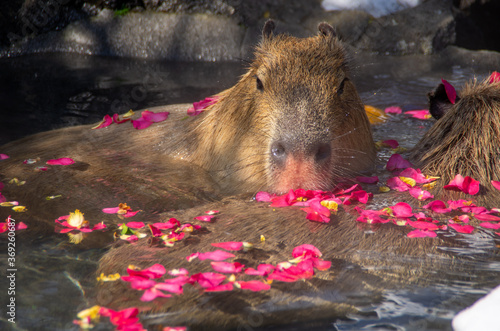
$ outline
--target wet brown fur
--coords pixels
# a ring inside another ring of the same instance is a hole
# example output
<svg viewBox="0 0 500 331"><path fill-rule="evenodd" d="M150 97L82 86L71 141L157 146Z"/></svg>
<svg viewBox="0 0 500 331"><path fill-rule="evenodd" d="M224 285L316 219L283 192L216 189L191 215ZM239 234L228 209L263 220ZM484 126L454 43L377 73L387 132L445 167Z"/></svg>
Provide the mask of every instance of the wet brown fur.
<svg viewBox="0 0 500 331"><path fill-rule="evenodd" d="M448 104L448 109L442 118L437 121L414 148L411 155L412 160L425 174L441 176L442 186L446 184L458 174L471 177L480 181L482 188L477 198L491 205L495 205L500 199L500 195L496 189L491 186L490 180L500 180L500 83L491 84L486 80L479 83L475 80L466 84L460 93L460 98L454 105Z"/></svg>

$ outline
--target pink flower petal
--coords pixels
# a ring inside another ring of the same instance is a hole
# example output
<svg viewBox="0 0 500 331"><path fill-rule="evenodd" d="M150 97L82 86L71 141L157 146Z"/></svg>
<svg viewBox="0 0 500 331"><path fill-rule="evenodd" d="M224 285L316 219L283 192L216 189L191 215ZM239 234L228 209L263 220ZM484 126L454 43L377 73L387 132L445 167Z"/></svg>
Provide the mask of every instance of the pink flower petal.
<svg viewBox="0 0 500 331"><path fill-rule="evenodd" d="M319 250L319 249L312 245L308 244L304 244L299 246L298 246L293 249L292 254L293 258L301 257L305 259L308 258L314 257L315 258L320 257L323 255L322 254Z"/></svg>
<svg viewBox="0 0 500 331"><path fill-rule="evenodd" d="M489 82L490 84L495 83L500 81L500 73L496 71L495 71L490 75L489 80Z"/></svg>
<svg viewBox="0 0 500 331"><path fill-rule="evenodd" d="M177 219L173 218L170 218L169 221L165 222L154 223L153 225L157 228L160 229L171 229L180 227L180 223Z"/></svg>
<svg viewBox="0 0 500 331"><path fill-rule="evenodd" d="M105 115L103 119L99 125L95 127L91 128L94 129L98 129L106 127L112 124L113 122L113 118L111 116L107 115Z"/></svg>
<svg viewBox="0 0 500 331"><path fill-rule="evenodd" d="M219 250L218 250L211 252L199 253L198 258L201 260L209 259L215 261L221 261L225 260L229 258L235 257L235 255L234 254Z"/></svg>
<svg viewBox="0 0 500 331"><path fill-rule="evenodd" d="M481 214L474 214L474 217L480 221L500 221L500 217L494 215L483 213Z"/></svg>
<svg viewBox="0 0 500 331"><path fill-rule="evenodd" d="M387 185L390 189L395 190L400 192L404 192L409 190L411 186L403 181L398 177L392 177L387 180Z"/></svg>
<svg viewBox="0 0 500 331"><path fill-rule="evenodd" d="M238 262L211 262L211 265L214 270L218 272L225 273L237 273L241 272L244 266L244 265Z"/></svg>
<svg viewBox="0 0 500 331"><path fill-rule="evenodd" d="M126 223L127 227L135 229L139 229L145 226L146 225L142 222L130 222Z"/></svg>
<svg viewBox="0 0 500 331"><path fill-rule="evenodd" d="M404 159L401 155L397 154L393 154L389 159L387 163L386 168L387 170L392 171L398 169L402 169L411 168L412 164L408 161Z"/></svg>
<svg viewBox="0 0 500 331"><path fill-rule="evenodd" d="M106 225L102 222L98 223L91 229L94 230L101 230L106 228Z"/></svg>
<svg viewBox="0 0 500 331"><path fill-rule="evenodd" d="M482 227L490 229L494 229L496 230L500 229L500 223L494 223L485 222L478 224Z"/></svg>
<svg viewBox="0 0 500 331"><path fill-rule="evenodd" d="M434 195L433 195L429 192L420 188L421 187L412 187L414 188L410 188L409 191L410 195L421 201L434 198Z"/></svg>
<svg viewBox="0 0 500 331"><path fill-rule="evenodd" d="M393 106L385 108L385 113L390 114L400 114L402 113L402 109L398 106Z"/></svg>
<svg viewBox="0 0 500 331"><path fill-rule="evenodd" d="M161 122L167 119L169 115L169 112L157 112L157 113L149 111L150 110L146 110L142 112L141 117L145 120L154 123Z"/></svg>
<svg viewBox="0 0 500 331"><path fill-rule="evenodd" d="M148 224L148 226L151 232L153 237L161 237L163 234L159 229L154 226L150 224Z"/></svg>
<svg viewBox="0 0 500 331"><path fill-rule="evenodd" d="M115 207L113 208L106 208L102 209L103 212L109 214L113 214L117 213L120 209L119 207Z"/></svg>
<svg viewBox="0 0 500 331"><path fill-rule="evenodd" d="M420 230L413 230L407 234L408 237L413 238L431 237L436 237L437 235L436 233L432 231Z"/></svg>
<svg viewBox="0 0 500 331"><path fill-rule="evenodd" d="M0 154L0 160L4 160L10 158L8 155L4 154Z"/></svg>
<svg viewBox="0 0 500 331"><path fill-rule="evenodd" d="M449 182L449 184L444 186L444 189L465 192L463 193L474 195L478 193L480 185L479 181L475 180L468 176L464 177L463 177L459 174L457 174L454 179Z"/></svg>
<svg viewBox="0 0 500 331"><path fill-rule="evenodd" d="M205 288L209 288L217 286L221 284L226 278L226 276L222 274L210 272L206 272L204 273L198 273L191 276L189 280L190 283L198 283L201 287Z"/></svg>
<svg viewBox="0 0 500 331"><path fill-rule="evenodd" d="M260 264L259 266L258 264L257 270L252 268L248 268L245 270L245 274L250 275L266 276L267 275L273 272L275 268L276 267L270 264Z"/></svg>
<svg viewBox="0 0 500 331"><path fill-rule="evenodd" d="M213 96L215 97L211 97L205 98L205 99L198 102L194 102L192 107L187 110L188 115L191 116L195 116L199 114L205 110L205 109L211 105L216 103L219 99L219 96Z"/></svg>
<svg viewBox="0 0 500 331"><path fill-rule="evenodd" d="M204 215L200 216L194 217L195 220L197 220L205 222L209 222L217 216L214 215Z"/></svg>
<svg viewBox="0 0 500 331"><path fill-rule="evenodd" d="M407 203L402 202L398 202L397 204L391 207L390 207L392 211L394 216L400 218L406 218L411 217L413 216L412 207Z"/></svg>
<svg viewBox="0 0 500 331"><path fill-rule="evenodd" d="M130 120L130 118L126 118L121 120L119 118L119 114L114 113L112 119L113 117L113 122L115 122L117 124L121 124Z"/></svg>
<svg viewBox="0 0 500 331"><path fill-rule="evenodd" d="M423 206L423 208L428 209L429 209L434 212L439 213L447 213L451 211L451 209L446 207L445 203L443 201L439 200L435 200L428 204Z"/></svg>
<svg viewBox="0 0 500 331"><path fill-rule="evenodd" d="M171 282L167 283L166 282L162 283L159 283L155 285L155 288L172 293L178 294L182 294L183 292L183 288L182 286L183 284L176 282Z"/></svg>
<svg viewBox="0 0 500 331"><path fill-rule="evenodd" d="M164 293L155 287L146 290L141 297L140 300L144 302L148 302L153 300L157 298L158 297L163 297L167 298L172 297L172 296L173 295Z"/></svg>
<svg viewBox="0 0 500 331"><path fill-rule="evenodd" d="M443 79L441 79L442 82L445 88L446 93L450 102L453 104L455 104L457 94L455 89L450 83Z"/></svg>
<svg viewBox="0 0 500 331"><path fill-rule="evenodd" d="M460 233L464 233L469 234L473 232L474 228L473 226L469 225L451 224L448 225L453 228L455 230Z"/></svg>
<svg viewBox="0 0 500 331"><path fill-rule="evenodd" d="M267 192L261 191L257 193L255 197L256 201L263 202L271 202L271 200L274 196L274 194L271 194Z"/></svg>
<svg viewBox="0 0 500 331"><path fill-rule="evenodd" d="M359 182L369 184L374 184L378 183L379 179L378 176L368 177L359 176L355 179Z"/></svg>
<svg viewBox="0 0 500 331"><path fill-rule="evenodd" d="M47 161L46 164L51 165L70 165L75 163L76 162L72 159L70 158L61 158L57 159L52 159Z"/></svg>
<svg viewBox="0 0 500 331"><path fill-rule="evenodd" d="M212 246L225 249L228 250L234 251L238 251L242 249L243 247L243 242L222 242L218 243L211 243Z"/></svg>
<svg viewBox="0 0 500 331"><path fill-rule="evenodd" d="M272 287L270 285L261 281L255 280L253 280L249 281L240 281L236 282L242 290L249 290L257 292L258 291L268 290Z"/></svg>
<svg viewBox="0 0 500 331"><path fill-rule="evenodd" d="M233 289L233 284L231 283L228 283L208 288L205 288L205 292L215 292L232 291Z"/></svg>
<svg viewBox="0 0 500 331"><path fill-rule="evenodd" d="M424 109L422 110L414 110L405 112L405 115L408 115L418 119L425 120L430 119L432 116L429 111L429 110Z"/></svg>
<svg viewBox="0 0 500 331"><path fill-rule="evenodd" d="M491 183L494 188L498 190L500 190L500 181L497 181L491 180Z"/></svg>
<svg viewBox="0 0 500 331"><path fill-rule="evenodd" d="M416 229L425 230L434 231L439 229L439 226L434 223L432 223L424 221L412 221L408 220L407 223L407 224Z"/></svg>
<svg viewBox="0 0 500 331"><path fill-rule="evenodd" d="M399 143L395 140L391 139L392 140L386 140L382 141L382 143L390 147L391 148L395 149L395 148L399 147Z"/></svg>
<svg viewBox="0 0 500 331"><path fill-rule="evenodd" d="M138 130L145 129L152 125L152 122L147 120L142 117L136 120L131 120L131 122L134 128Z"/></svg>
<svg viewBox="0 0 500 331"><path fill-rule="evenodd" d="M331 261L326 261L319 258L312 258L313 264L313 266L317 269L321 271L328 270L331 266Z"/></svg>

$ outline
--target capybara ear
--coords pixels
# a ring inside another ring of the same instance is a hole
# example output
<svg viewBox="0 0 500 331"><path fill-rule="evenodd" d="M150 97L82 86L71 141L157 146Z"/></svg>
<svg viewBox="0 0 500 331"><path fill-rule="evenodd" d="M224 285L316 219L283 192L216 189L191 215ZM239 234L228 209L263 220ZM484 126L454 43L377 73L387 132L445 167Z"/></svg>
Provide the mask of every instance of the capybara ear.
<svg viewBox="0 0 500 331"><path fill-rule="evenodd" d="M439 119L445 115L446 113L453 105L450 101L446 92L444 85L442 83L437 86L435 90L429 93L428 92L429 105L429 109L430 113L435 119ZM459 98L457 95L456 102Z"/></svg>
<svg viewBox="0 0 500 331"><path fill-rule="evenodd" d="M323 22L318 25L318 29L321 34L326 37L334 38L338 36L337 35L334 28L329 24L325 22Z"/></svg>
<svg viewBox="0 0 500 331"><path fill-rule="evenodd" d="M264 39L269 39L272 37L274 29L275 29L275 25L274 21L270 19L265 24L263 28L262 35Z"/></svg>

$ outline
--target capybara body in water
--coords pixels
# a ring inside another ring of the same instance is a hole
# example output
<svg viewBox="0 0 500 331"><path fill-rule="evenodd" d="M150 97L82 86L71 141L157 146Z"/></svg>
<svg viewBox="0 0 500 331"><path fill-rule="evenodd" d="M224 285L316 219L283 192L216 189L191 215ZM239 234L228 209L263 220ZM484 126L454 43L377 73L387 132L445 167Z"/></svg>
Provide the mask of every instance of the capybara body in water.
<svg viewBox="0 0 500 331"><path fill-rule="evenodd" d="M427 174L440 176L442 183L446 184L458 174L471 177L480 182L482 188L479 199L488 204L496 204L500 199L499 191L490 185L491 180L499 181L500 176L500 84L491 77L481 82L475 80L466 84L453 102L450 101L443 84L439 85L429 96L431 113L438 120L428 131L412 151L411 160ZM437 189L441 191L439 185Z"/></svg>

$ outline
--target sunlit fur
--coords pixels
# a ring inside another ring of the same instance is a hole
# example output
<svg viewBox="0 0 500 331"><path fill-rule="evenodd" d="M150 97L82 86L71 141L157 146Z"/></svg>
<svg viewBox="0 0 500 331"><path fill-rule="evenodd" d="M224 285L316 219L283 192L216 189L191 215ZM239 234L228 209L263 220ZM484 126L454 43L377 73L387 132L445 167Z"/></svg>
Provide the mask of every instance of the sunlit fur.
<svg viewBox="0 0 500 331"><path fill-rule="evenodd" d="M442 184L446 184L458 174L465 176L470 176L482 183L482 194L488 196L488 200L498 201L500 197L497 192L490 184L490 180L500 180L500 83L490 84L487 80L479 83L475 80L465 85L460 94L460 99L446 113L442 118L435 123L416 146L411 154L412 160L427 174L442 176Z"/></svg>
<svg viewBox="0 0 500 331"><path fill-rule="evenodd" d="M186 156L188 160L206 168L226 186L223 180L231 179L225 183L247 191L256 191L262 189L281 192L300 187L308 189L327 189L333 187L336 178L351 176L372 167L375 155L370 126L354 86L348 79L348 71L343 48L335 36L320 33L316 36L302 39L285 35L265 36L255 52L255 56L248 71L234 87L220 94L221 100L207 111L202 120L193 124L192 131L196 141L196 149ZM296 158L301 170L293 179L294 171L276 170L270 162L270 146L273 140L284 136L290 136L304 145L321 136L331 144L332 154L326 169L319 169L313 164ZM263 88L259 89L256 82L257 78L262 82ZM336 91L345 79L342 93Z"/></svg>

